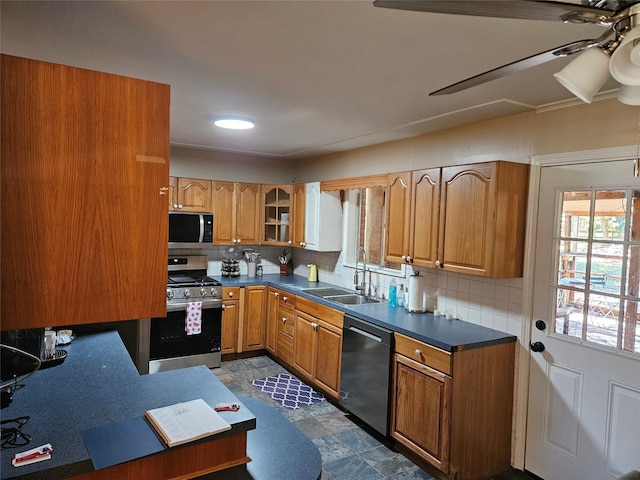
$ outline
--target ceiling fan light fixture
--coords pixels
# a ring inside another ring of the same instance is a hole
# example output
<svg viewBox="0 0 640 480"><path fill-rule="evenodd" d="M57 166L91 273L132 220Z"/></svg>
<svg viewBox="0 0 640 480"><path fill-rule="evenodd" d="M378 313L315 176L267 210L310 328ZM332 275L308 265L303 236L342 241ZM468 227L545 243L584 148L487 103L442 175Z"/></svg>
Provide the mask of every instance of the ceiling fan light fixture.
<svg viewBox="0 0 640 480"><path fill-rule="evenodd" d="M255 127L255 123L252 119L244 117L234 116L221 116L213 118L214 125L220 128L236 130L244 130L251 129Z"/></svg>
<svg viewBox="0 0 640 480"><path fill-rule="evenodd" d="M591 103L593 97L600 89L609 78L609 55L600 48L589 48L579 54L573 61L568 64L560 71L553 75L565 88L586 103Z"/></svg>
<svg viewBox="0 0 640 480"><path fill-rule="evenodd" d="M640 86L640 24L629 31L618 47L611 55L610 68L610 72L614 79L624 85L631 86Z"/></svg>

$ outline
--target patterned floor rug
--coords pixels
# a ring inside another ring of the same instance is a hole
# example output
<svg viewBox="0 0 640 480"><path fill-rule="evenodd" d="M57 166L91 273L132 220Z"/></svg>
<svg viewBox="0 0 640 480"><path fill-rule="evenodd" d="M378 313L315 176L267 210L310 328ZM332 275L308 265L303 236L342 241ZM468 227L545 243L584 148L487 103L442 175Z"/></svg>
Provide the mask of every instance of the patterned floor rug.
<svg viewBox="0 0 640 480"><path fill-rule="evenodd" d="M324 396L313 389L296 378L288 374L281 373L281 374L251 381L251 384L266 394L286 408L291 409L295 409L310 405L324 400Z"/></svg>

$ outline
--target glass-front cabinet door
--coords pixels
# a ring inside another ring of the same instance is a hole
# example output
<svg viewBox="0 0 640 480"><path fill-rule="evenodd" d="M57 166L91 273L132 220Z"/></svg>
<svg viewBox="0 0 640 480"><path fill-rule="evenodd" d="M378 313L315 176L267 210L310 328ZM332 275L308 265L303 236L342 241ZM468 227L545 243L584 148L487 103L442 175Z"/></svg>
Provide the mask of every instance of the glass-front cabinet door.
<svg viewBox="0 0 640 480"><path fill-rule="evenodd" d="M263 244L288 245L292 245L292 224L293 220L292 201L292 185L263 185L264 205L264 231Z"/></svg>

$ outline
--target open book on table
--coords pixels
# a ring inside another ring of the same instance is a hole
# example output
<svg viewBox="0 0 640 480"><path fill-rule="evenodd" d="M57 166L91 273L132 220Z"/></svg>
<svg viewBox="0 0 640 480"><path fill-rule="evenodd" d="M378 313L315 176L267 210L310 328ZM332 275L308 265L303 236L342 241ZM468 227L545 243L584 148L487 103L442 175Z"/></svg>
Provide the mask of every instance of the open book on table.
<svg viewBox="0 0 640 480"><path fill-rule="evenodd" d="M145 415L166 444L170 447L186 443L231 429L230 424L226 421L210 406L202 398L146 411Z"/></svg>

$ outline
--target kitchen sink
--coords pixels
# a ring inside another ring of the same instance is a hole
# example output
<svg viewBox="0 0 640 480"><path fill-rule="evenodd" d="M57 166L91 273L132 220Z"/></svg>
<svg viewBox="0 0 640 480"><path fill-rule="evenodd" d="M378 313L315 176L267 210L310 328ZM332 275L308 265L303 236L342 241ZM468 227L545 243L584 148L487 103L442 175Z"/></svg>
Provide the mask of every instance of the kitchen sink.
<svg viewBox="0 0 640 480"><path fill-rule="evenodd" d="M325 298L329 296L348 295L352 295L354 293L347 290L336 288L328 287L326 288L314 288L302 289L303 292L313 295L318 297Z"/></svg>
<svg viewBox="0 0 640 480"><path fill-rule="evenodd" d="M356 294L344 294L342 295L337 295L323 296L324 299L336 302L347 305L359 305L373 303L379 303L380 301Z"/></svg>

